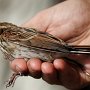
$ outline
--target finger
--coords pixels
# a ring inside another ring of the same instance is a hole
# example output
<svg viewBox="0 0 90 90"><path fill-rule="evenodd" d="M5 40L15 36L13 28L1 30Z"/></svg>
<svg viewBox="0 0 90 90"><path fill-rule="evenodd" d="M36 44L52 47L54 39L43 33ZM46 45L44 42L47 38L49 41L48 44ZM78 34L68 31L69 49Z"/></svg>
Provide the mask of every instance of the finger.
<svg viewBox="0 0 90 90"><path fill-rule="evenodd" d="M40 78L41 76L41 64L42 64L41 60L34 58L32 59L30 59L27 63L28 68L29 70L30 76L31 76L35 78Z"/></svg>
<svg viewBox="0 0 90 90"><path fill-rule="evenodd" d="M11 69L16 72L22 72L23 73L28 71L27 64L27 62L23 59L16 59L11 62L10 63Z"/></svg>
<svg viewBox="0 0 90 90"><path fill-rule="evenodd" d="M47 62L43 62L45 63L42 63L41 70L42 68L42 79L48 83L51 84L57 84L58 82L57 77L57 73L52 63Z"/></svg>
<svg viewBox="0 0 90 90"><path fill-rule="evenodd" d="M56 59L54 62L54 66L57 70L59 73L59 80L61 81L62 85L63 85L68 88L72 89L75 88L79 88L81 84L81 78L78 70L76 70L78 69L71 66L69 65L71 64L66 63L64 60L60 59Z"/></svg>
<svg viewBox="0 0 90 90"><path fill-rule="evenodd" d="M21 26L27 27L34 28L40 31L41 31L45 32L49 24L50 18L50 17L46 11L45 10L39 13L35 16L29 21L28 21Z"/></svg>

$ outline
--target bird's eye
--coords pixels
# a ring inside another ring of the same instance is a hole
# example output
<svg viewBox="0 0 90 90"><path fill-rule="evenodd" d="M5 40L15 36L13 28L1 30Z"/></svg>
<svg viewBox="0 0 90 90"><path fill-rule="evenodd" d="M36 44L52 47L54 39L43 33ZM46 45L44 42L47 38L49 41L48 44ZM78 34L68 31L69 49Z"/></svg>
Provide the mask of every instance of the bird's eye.
<svg viewBox="0 0 90 90"><path fill-rule="evenodd" d="M5 31L2 29L0 29L0 35Z"/></svg>

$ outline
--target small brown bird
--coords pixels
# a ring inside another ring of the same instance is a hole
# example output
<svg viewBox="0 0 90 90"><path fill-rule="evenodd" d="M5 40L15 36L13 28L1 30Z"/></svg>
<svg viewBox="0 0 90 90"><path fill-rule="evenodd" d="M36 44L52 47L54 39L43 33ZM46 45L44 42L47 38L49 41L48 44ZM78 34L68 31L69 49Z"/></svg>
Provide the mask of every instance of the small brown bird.
<svg viewBox="0 0 90 90"><path fill-rule="evenodd" d="M14 60L16 58L25 58L23 59L27 60L31 58L38 58L44 61L52 62L55 59L59 58L63 58L67 59L67 61L73 64L75 64L79 66L81 68L83 68L83 66L74 60L69 59L68 55L71 54L90 54L90 46L73 46L69 45L62 40L51 35L45 32L41 32L36 30L32 28L27 28L19 27L10 23L4 22L2 23L0 23L0 49L4 54L6 59L8 59L10 61ZM14 82L17 76L21 75L25 75L21 73L14 73L8 82L6 86L7 87L11 86Z"/></svg>

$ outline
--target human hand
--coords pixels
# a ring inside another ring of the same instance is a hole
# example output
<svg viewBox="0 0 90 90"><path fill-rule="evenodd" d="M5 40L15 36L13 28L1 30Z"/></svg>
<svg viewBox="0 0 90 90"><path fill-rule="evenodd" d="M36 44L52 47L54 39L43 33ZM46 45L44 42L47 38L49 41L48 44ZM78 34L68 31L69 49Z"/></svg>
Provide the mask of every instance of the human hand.
<svg viewBox="0 0 90 90"><path fill-rule="evenodd" d="M28 22L24 24L24 27L30 27L35 28L43 32L47 32L55 36L56 37L63 39L66 42L71 44L80 45L90 45L90 41L89 43L90 37L90 29L89 31L90 25L90 3L88 3L88 0L68 0L66 1L61 3L55 6L45 10L41 12L34 17ZM36 59L30 59L30 60L26 62L25 60L21 59L16 59L11 62L11 67L14 71L23 72L29 71L29 75L36 78L41 78L42 76L43 80L44 80L49 83L52 84L62 85L70 89L79 89L85 85L90 83L90 77L89 77L84 73L82 73L80 69L71 65L71 64L66 62L62 59L57 59L52 62L54 63L44 62L40 61L42 60ZM72 55L74 56L70 56L70 57L75 59L85 67L87 72L90 73L90 57L88 56L89 57L82 55Z"/></svg>

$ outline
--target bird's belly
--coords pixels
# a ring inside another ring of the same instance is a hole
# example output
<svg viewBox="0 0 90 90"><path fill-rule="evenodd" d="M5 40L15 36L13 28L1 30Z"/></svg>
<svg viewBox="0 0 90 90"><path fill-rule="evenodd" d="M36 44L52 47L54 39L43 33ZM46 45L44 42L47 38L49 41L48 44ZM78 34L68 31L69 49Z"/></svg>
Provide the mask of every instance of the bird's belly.
<svg viewBox="0 0 90 90"><path fill-rule="evenodd" d="M59 52L59 53L47 51L43 50L37 49L28 48L17 45L17 47L16 48L12 54L13 57L16 58L24 58L29 59L34 58L38 58L44 61L50 61L50 62L57 58L59 58L65 55L63 54Z"/></svg>
<svg viewBox="0 0 90 90"><path fill-rule="evenodd" d="M27 60L33 58L38 58L44 61L49 61L50 62L54 60L55 59L56 59L67 56L67 54L60 52L54 52L40 49L34 48L30 47L32 48L28 47L27 47L14 43L8 42L8 44L5 42L3 42L3 45L7 48L1 48L4 53L5 51L7 55L5 55L6 57L6 59L13 60L11 59L20 58L25 58Z"/></svg>

